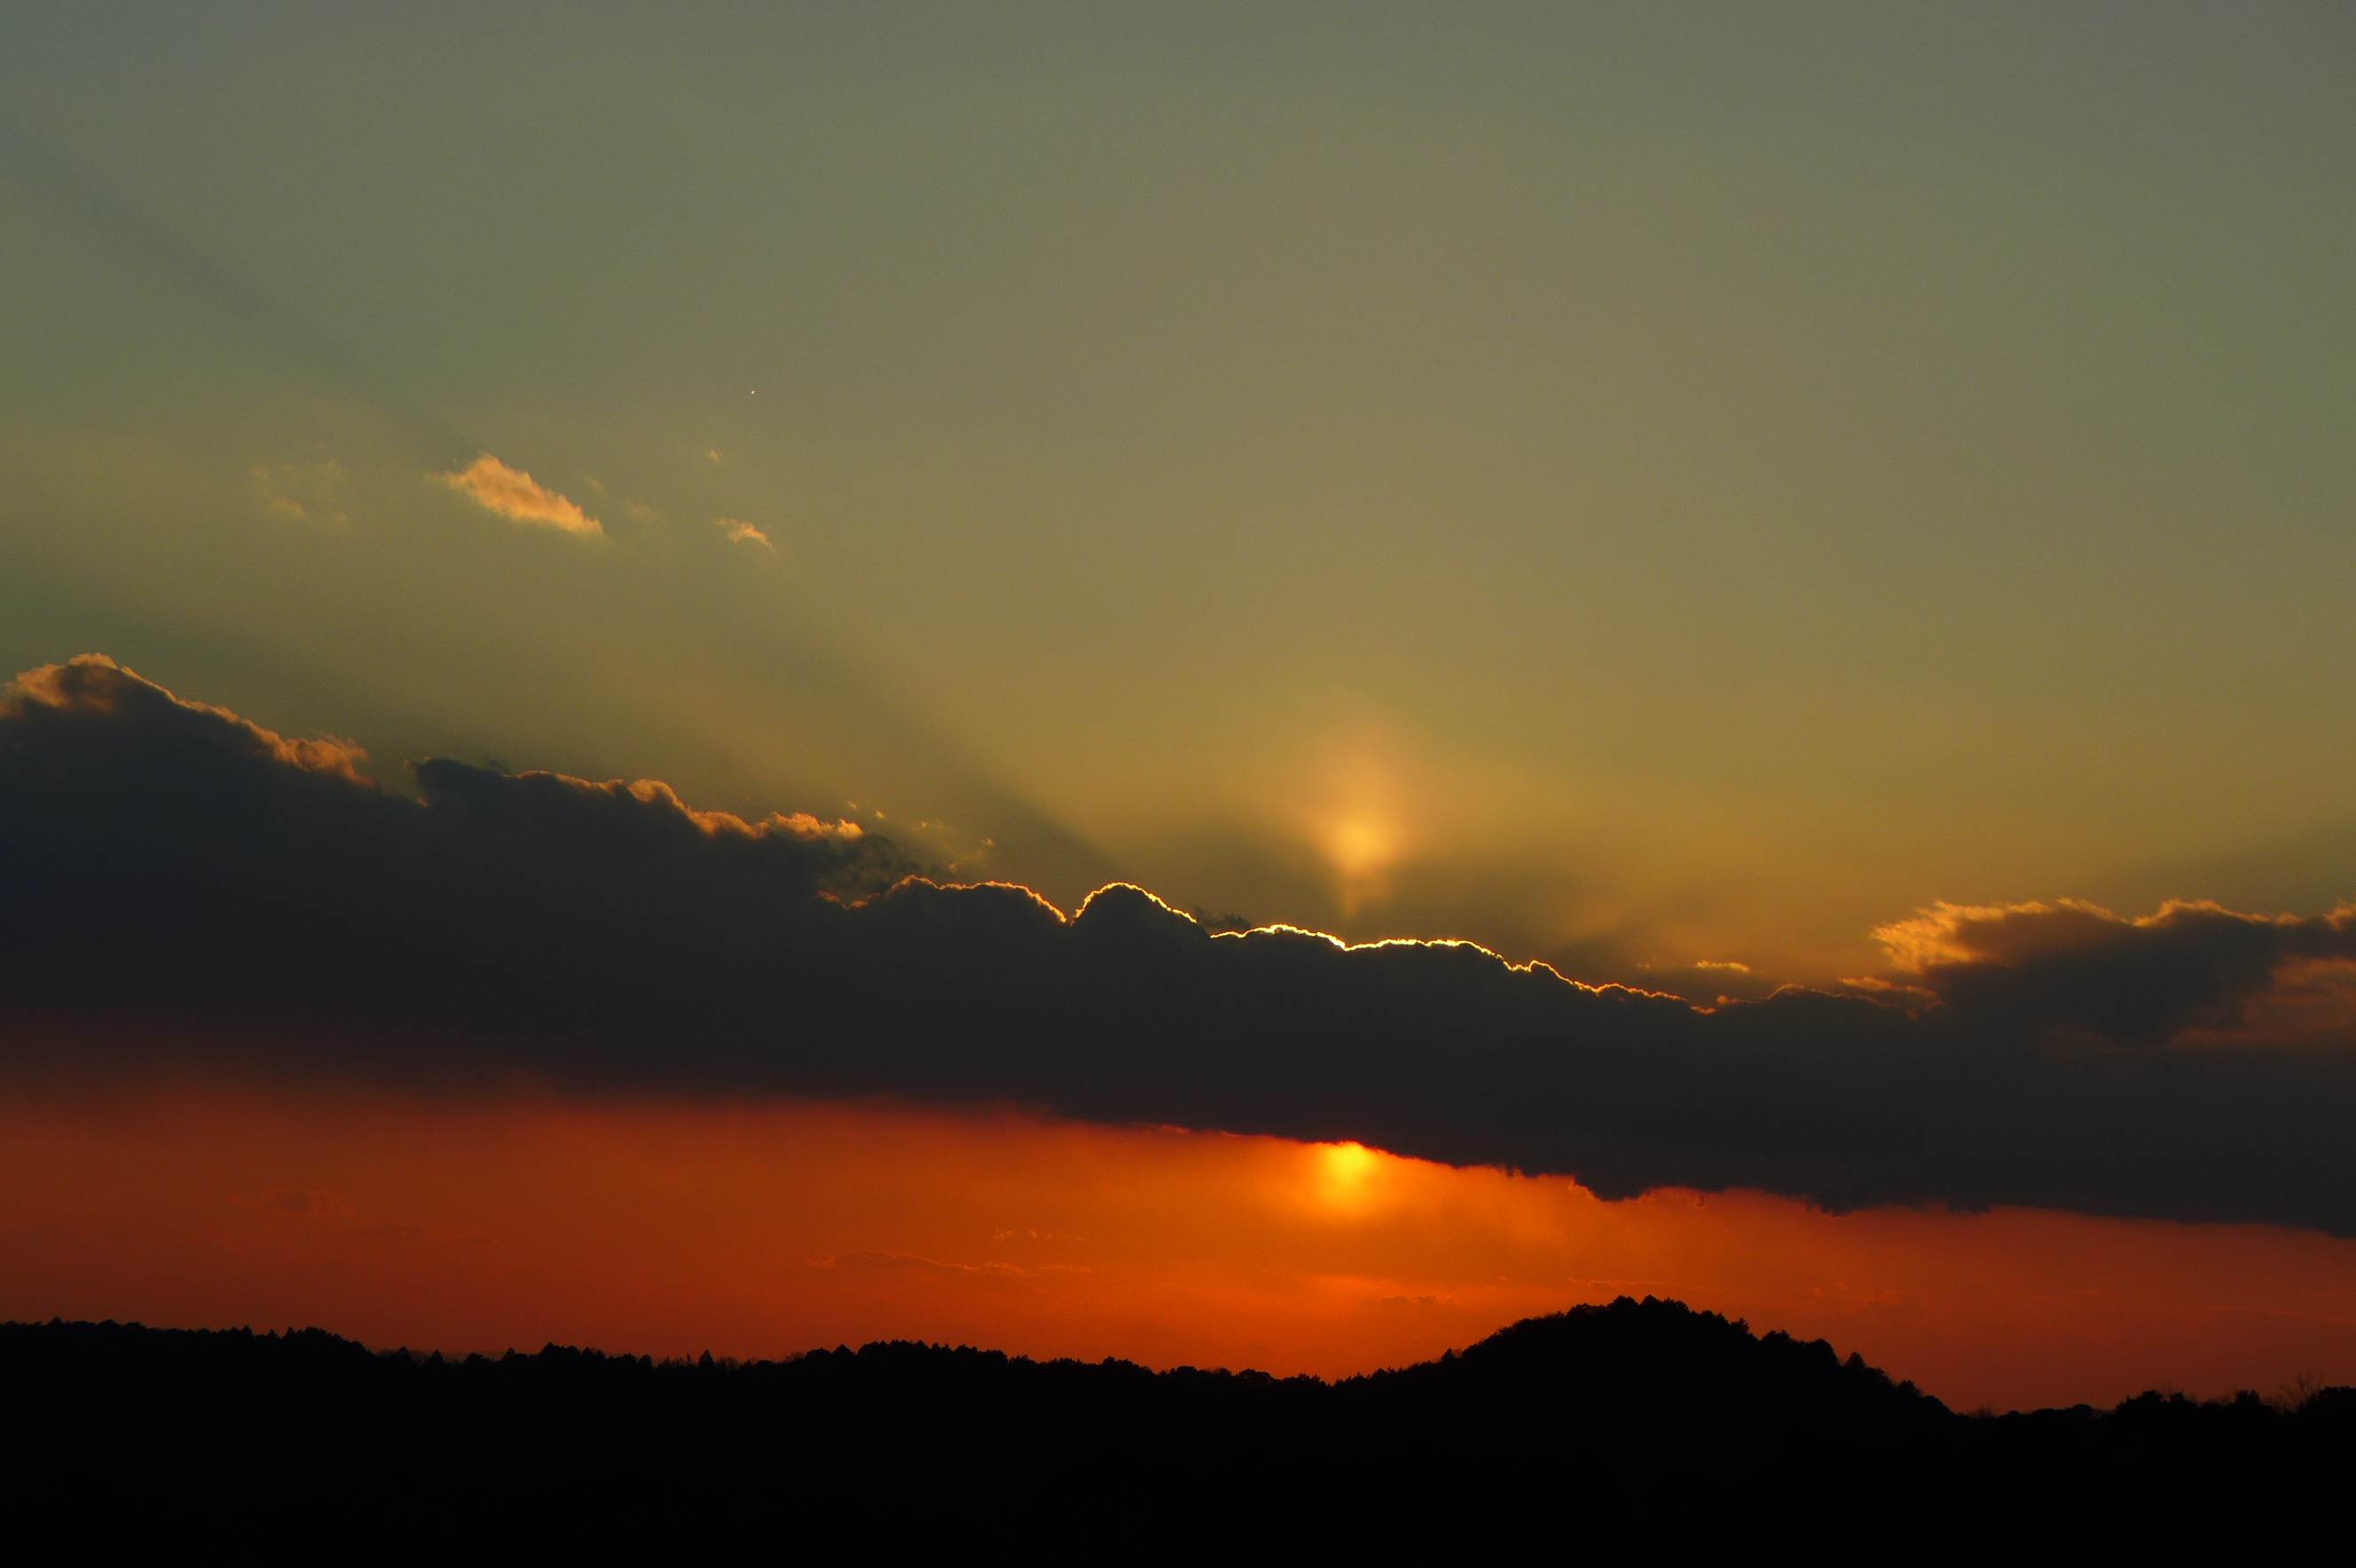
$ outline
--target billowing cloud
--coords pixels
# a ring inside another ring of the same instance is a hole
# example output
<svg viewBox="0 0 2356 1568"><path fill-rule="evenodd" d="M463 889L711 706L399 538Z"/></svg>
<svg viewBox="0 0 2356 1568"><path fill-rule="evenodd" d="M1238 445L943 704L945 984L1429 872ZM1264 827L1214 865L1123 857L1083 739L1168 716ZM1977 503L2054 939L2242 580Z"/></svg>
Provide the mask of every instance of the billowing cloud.
<svg viewBox="0 0 2356 1568"><path fill-rule="evenodd" d="M0 764L7 768L12 783L58 731L50 726L72 726L97 749L75 760L96 775L120 763L177 770L202 757L232 759L268 776L275 765L298 777L317 776L364 788L374 788L359 769L368 753L351 741L331 739L289 739L251 723L224 709L179 699L102 656L90 655L19 674L0 695ZM33 823L10 823L10 828L30 828Z"/></svg>
<svg viewBox="0 0 2356 1568"><path fill-rule="evenodd" d="M489 511L519 523L554 528L584 537L602 537L603 525L565 496L541 485L524 471L511 467L485 452L465 469L436 476Z"/></svg>
<svg viewBox="0 0 2356 1568"><path fill-rule="evenodd" d="M2244 914L2208 902L2169 901L2152 916L2126 920L2091 903L2067 901L1991 907L1941 905L1875 933L1899 963L1955 1015L1983 1028L2073 1031L2118 1045L2147 1045L2178 1037L2191 1028L2222 1029L2241 1023L2250 1001L2274 989L2283 967L2295 960L2356 962L2356 906L2314 918Z"/></svg>
<svg viewBox="0 0 2356 1568"><path fill-rule="evenodd" d="M0 707L0 1038L20 1067L128 1072L145 1059L172 1067L694 1093L886 1095L929 1103L1008 1102L1068 1116L1350 1141L1441 1160L1565 1174L1613 1196L1661 1186L1753 1187L1838 1207L1915 1201L2294 1223L2356 1235L2356 1040L2216 1045L2197 1037L2254 999L2279 967L2342 954L2351 914L2285 923L2184 904L2135 923L2082 906L1935 911L1889 933L1916 985L1889 1001L1793 990L1705 1010L1655 993L1580 984L1461 943L1349 945L1296 929L1216 934L1134 887L1104 888L1069 917L1023 888L915 880L891 844L842 824L695 812L667 788L420 763L415 799L378 788L339 742L292 741L172 695L101 658L23 676Z"/></svg>
<svg viewBox="0 0 2356 1568"><path fill-rule="evenodd" d="M750 542L770 547L772 541L766 532L753 524L735 518L723 517L715 519L715 524L731 542Z"/></svg>

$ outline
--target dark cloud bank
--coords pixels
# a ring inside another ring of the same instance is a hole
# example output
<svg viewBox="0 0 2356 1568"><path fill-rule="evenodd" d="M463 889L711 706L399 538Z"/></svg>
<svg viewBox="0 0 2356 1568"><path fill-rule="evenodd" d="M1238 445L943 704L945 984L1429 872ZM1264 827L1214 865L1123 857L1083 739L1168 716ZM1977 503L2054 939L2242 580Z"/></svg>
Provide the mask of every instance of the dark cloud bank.
<svg viewBox="0 0 2356 1568"><path fill-rule="evenodd" d="M1934 911L1888 933L1914 984L1878 997L1793 991L1703 1012L1668 997L1579 985L1466 945L1400 943L1355 948L1284 929L1216 936L1133 888L1107 888L1068 920L1023 889L902 880L908 868L888 842L800 816L755 824L692 812L666 789L421 763L416 800L369 784L348 747L283 739L92 657L27 674L0 703L0 1040L19 1072L116 1072L163 1068L347 1073L443 1085L530 1078L583 1090L885 1094L934 1103L1009 1102L1076 1117L1361 1141L1411 1156L1569 1175L1610 1196L1665 1185L1756 1187L1837 1207L1891 1202L2021 1203L2111 1214L2283 1221L2356 1236L2356 1040L2339 1024L2284 1044L2257 1027L2304 967L2356 957L2356 912L2281 921L2183 904L2134 923L2081 905Z"/></svg>

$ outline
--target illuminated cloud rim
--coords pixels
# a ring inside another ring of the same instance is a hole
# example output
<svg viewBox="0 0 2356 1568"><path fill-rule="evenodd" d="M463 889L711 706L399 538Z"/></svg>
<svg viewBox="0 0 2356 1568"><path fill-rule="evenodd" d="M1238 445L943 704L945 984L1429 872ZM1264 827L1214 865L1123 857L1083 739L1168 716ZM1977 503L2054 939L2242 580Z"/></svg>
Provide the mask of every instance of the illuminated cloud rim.
<svg viewBox="0 0 2356 1568"><path fill-rule="evenodd" d="M487 452L464 469L435 476L494 514L525 525L550 527L582 537L603 537L603 525L565 496L541 485L527 472L509 466Z"/></svg>
<svg viewBox="0 0 2356 1568"><path fill-rule="evenodd" d="M1669 1186L1757 1188L1840 1208L1882 1203L2024 1204L2108 1214L2276 1221L2356 1235L2356 1046L2347 1024L2356 910L2297 920L2179 902L2135 921L2082 904L1937 908L1884 931L1897 977L1868 996L1790 990L1705 1011L1654 993L1583 986L1467 944L1406 942L1352 946L1289 928L1215 935L1134 887L1106 887L1069 918L1022 887L936 885L881 837L801 815L753 821L691 809L667 787L420 762L414 798L375 785L347 742L287 739L91 656L25 674L0 699L0 1043L16 1072L262 1072L466 1086L525 1081L595 1093L883 1094L926 1104L1013 1104L1071 1117L1358 1141L1412 1156L1570 1176L1610 1196Z"/></svg>

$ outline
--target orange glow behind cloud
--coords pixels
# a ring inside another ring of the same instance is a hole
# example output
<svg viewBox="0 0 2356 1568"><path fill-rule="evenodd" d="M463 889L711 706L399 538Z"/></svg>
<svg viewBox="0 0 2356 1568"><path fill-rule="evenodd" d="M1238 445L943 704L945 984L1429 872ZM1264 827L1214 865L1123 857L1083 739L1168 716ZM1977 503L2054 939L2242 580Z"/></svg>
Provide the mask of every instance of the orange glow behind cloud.
<svg viewBox="0 0 2356 1568"><path fill-rule="evenodd" d="M2356 1243L2265 1228L2104 1221L2019 1211L1977 1215L1884 1211L1835 1217L1766 1196L1666 1193L1610 1204L1569 1183L1433 1166L1347 1146L806 1103L652 1106L526 1100L389 1101L340 1093L214 1089L14 1093L0 1102L0 1317L104 1317L185 1326L317 1324L375 1344L494 1350L555 1340L637 1351L772 1356L818 1345L907 1336L1033 1353L1341 1374L1433 1356L1521 1317L1624 1294L1670 1296L1855 1350L1962 1407L2104 1402L2165 1381L2204 1393L2276 1386L2297 1373L2356 1381Z"/></svg>

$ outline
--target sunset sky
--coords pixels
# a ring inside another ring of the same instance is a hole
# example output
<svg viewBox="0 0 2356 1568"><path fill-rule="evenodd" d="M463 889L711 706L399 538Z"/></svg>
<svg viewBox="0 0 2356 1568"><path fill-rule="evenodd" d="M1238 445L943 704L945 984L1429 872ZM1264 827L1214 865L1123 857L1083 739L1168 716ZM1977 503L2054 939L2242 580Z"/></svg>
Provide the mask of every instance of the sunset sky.
<svg viewBox="0 0 2356 1568"><path fill-rule="evenodd" d="M0 1316L322 1327L381 1344L771 1354L890 1336L1337 1375L1436 1354L1528 1314L1649 1292L1834 1340L1965 1409L2356 1377L2356 22L2348 6L215 5L0 10Z"/></svg>

